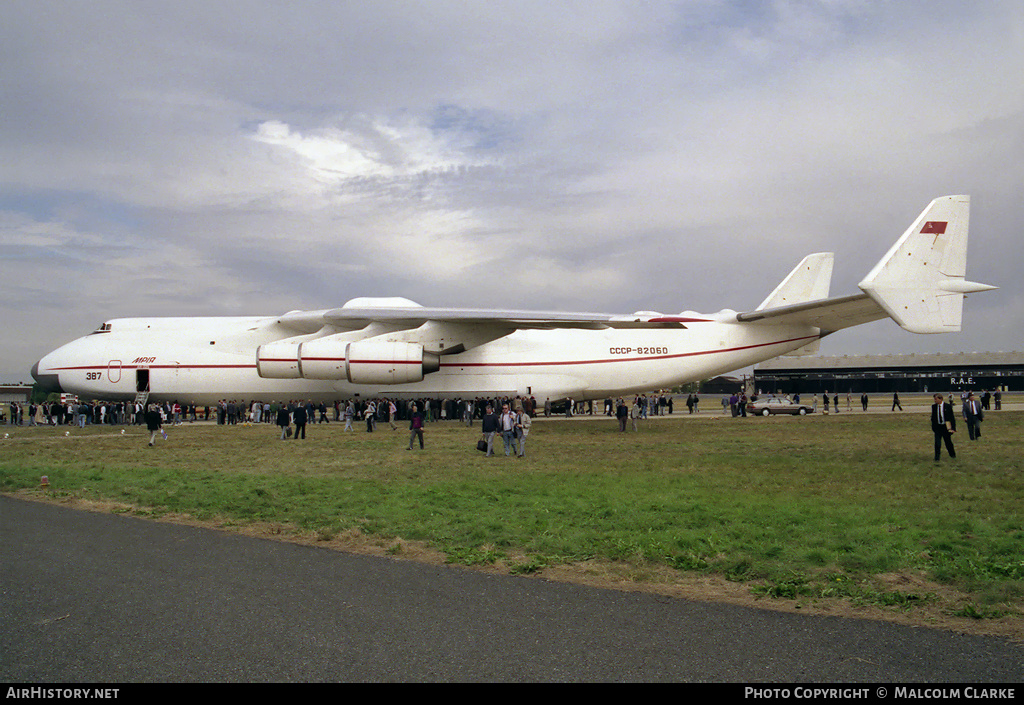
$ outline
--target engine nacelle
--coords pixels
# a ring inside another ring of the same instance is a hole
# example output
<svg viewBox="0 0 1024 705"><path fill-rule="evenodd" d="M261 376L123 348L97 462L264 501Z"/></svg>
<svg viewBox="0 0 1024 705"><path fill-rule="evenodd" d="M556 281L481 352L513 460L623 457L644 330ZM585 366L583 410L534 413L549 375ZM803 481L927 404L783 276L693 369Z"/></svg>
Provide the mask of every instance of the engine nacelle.
<svg viewBox="0 0 1024 705"><path fill-rule="evenodd" d="M283 342L275 342L262 345L257 348L256 360L257 370L260 377L274 379L296 379L301 377L299 361L299 343Z"/></svg>
<svg viewBox="0 0 1024 705"><path fill-rule="evenodd" d="M351 342L347 347L346 356L347 380L354 384L402 384L422 381L424 375L438 370L440 366L439 356L424 351L423 346L419 344L399 342L371 342Z"/></svg>
<svg viewBox="0 0 1024 705"><path fill-rule="evenodd" d="M323 338L300 343L290 342L275 342L259 346L257 350L257 371L260 377L272 379L300 379L347 380L354 384L401 384L421 381L425 374L437 371L440 366L438 355L424 351L423 346L415 343L367 341L349 343L335 339Z"/></svg>
<svg viewBox="0 0 1024 705"><path fill-rule="evenodd" d="M299 359L299 371L302 377L308 379L339 380L347 378L347 350L348 342L331 337L327 337L303 342L299 347L298 355Z"/></svg>

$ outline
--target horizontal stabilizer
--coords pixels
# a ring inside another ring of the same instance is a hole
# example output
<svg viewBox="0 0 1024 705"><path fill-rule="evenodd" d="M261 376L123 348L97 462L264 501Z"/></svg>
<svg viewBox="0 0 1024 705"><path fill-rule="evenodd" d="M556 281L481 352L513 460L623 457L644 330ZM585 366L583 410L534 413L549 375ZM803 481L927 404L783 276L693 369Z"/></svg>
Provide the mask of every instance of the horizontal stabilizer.
<svg viewBox="0 0 1024 705"><path fill-rule="evenodd" d="M819 328L823 335L850 327L885 318L887 313L873 300L864 293L841 297L835 297L823 300L737 314L736 319L741 322L759 322L776 325L789 325L793 324L810 325Z"/></svg>

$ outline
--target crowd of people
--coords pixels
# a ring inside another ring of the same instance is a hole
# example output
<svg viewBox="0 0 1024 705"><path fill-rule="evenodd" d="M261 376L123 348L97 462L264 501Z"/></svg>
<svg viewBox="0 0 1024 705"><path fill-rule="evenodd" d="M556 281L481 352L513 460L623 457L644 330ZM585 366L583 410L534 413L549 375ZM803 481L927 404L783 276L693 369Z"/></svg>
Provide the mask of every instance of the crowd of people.
<svg viewBox="0 0 1024 705"><path fill-rule="evenodd" d="M329 404L309 401L269 402L254 402L247 408L240 411L244 423L280 423L282 410L287 411L293 420L296 411L301 408L307 424L345 423L345 430L355 430L355 424L364 425L367 432L374 432L379 424L387 424L393 429L397 428L396 422L412 421L418 413L423 423L441 421L458 421L469 425L484 418L488 404L495 409L505 404L533 416L536 408L536 400L532 397L517 396L513 398L508 397L463 399L459 397L448 399L429 398L413 399L380 398L339 400ZM231 418L230 403L224 402L227 408L224 412L227 418Z"/></svg>
<svg viewBox="0 0 1024 705"><path fill-rule="evenodd" d="M424 448L424 427L427 422L451 420L470 425L478 421L485 427L490 423L493 409L499 407L508 412L499 417L507 455L525 456L525 442L536 407L536 399L532 397L509 397L462 399L444 399L428 398L413 400L383 398L338 400L331 403L297 400L280 402L220 400L216 405L198 406L192 403L166 402L145 404L141 402L59 401L30 404L10 403L6 422L11 425L77 425L145 425L150 434L149 445L153 446L159 434L166 436L162 426L214 420L218 425L262 424L277 425L281 430L281 439L305 439L308 425L326 423L345 423L344 431L355 430L357 423L368 432L376 431L378 424L387 424L396 431L399 423L408 423L410 434L408 449L412 450L416 441Z"/></svg>
<svg viewBox="0 0 1024 705"><path fill-rule="evenodd" d="M369 433L376 431L378 424L388 424L393 431L398 429L397 423L408 424L410 435L407 450L413 450L417 441L421 450L425 447L424 430L426 422L455 421L469 425L479 420L483 433L481 441L488 457L493 456L494 437L498 433L502 434L506 456L524 457L526 440L536 408L536 400L532 397L518 396L514 398L436 399L428 398L413 400L384 398L337 401L332 404L334 423L345 423L344 431L355 431L355 424L365 424L365 431ZM306 439L306 425L317 419L316 423L331 423L328 414L329 407L325 403L293 402L284 404L255 402L251 405L247 423L276 423L281 429L281 440ZM494 411L499 405L503 412L499 416Z"/></svg>
<svg viewBox="0 0 1024 705"><path fill-rule="evenodd" d="M164 423L171 424L215 420L218 425L277 423L278 413L284 408L291 417L298 408L303 409L307 424L329 423L345 421L347 426L354 421L366 421L368 431L375 431L377 423L410 420L415 404L425 421L458 420L468 423L482 418L486 403L497 404L507 402L533 415L537 400L531 397L492 399L433 399L405 400L381 398L340 400L329 403L308 400L270 401L240 401L224 399L213 405L198 405L188 402L162 402L154 404ZM143 425L147 406L141 402L127 401L110 402L102 401L59 401L25 404L11 401L8 406L6 415L0 414L7 425Z"/></svg>
<svg viewBox="0 0 1024 705"><path fill-rule="evenodd" d="M640 407L643 419L649 416L662 416L673 413L674 400L672 395L662 392L649 395L645 393L636 396L635 401ZM558 409L563 409L562 413L567 417L571 417L579 415L595 415L595 402L591 400L587 401L576 401L569 397L568 401L552 403L550 399L546 399L543 408L544 416L549 417L558 413ZM619 403L623 400L606 397L603 402L603 415L610 417L616 417ZM691 393L689 402L697 397Z"/></svg>
<svg viewBox="0 0 1024 705"><path fill-rule="evenodd" d="M483 419L488 404L497 411L505 403L534 417L538 411L537 400L531 396L495 398L449 399L428 398L409 400L383 398L337 400L329 403L306 400L274 401L250 401L222 400L214 405L198 406L194 403L162 402L157 406L163 421L170 424L215 420L218 425L254 424L278 424L280 410L286 409L291 418L299 407L304 411L304 425L344 422L348 431L358 422L365 423L367 431L374 431L378 422L385 422L394 427L396 421L409 421L414 403L425 421L458 420L468 424ZM51 401L38 404L10 402L3 422L9 425L140 425L144 423L145 404L130 401L110 402ZM621 399L604 398L603 414L621 421L635 412L637 419L672 414L674 402L672 394L638 394L629 406ZM547 398L542 406L543 414L549 417L561 412L567 417L596 414L596 402L567 400L553 403ZM758 395L738 392L721 397L722 413L746 417L748 403L758 400ZM1002 393L985 390L976 396L982 410L1001 409ZM820 397L823 410L838 412L840 408L840 395L825 392ZM690 392L685 400L688 414L699 413L699 396ZM858 399L863 411L868 410L869 398L865 392ZM898 393L893 393L892 410L902 409ZM817 410L819 395L811 395L813 405ZM846 408L851 409L852 397L846 394ZM800 403L800 394L787 398Z"/></svg>
<svg viewBox="0 0 1024 705"><path fill-rule="evenodd" d="M374 432L379 424L388 424L393 431L407 422L410 433L408 450L414 450L416 440L424 448L424 424L436 421L456 421L469 425L481 422L482 435L478 448L492 458L495 439L500 433L506 456L524 457L533 416L537 413L537 401L531 396L411 400L386 398L337 400L331 403L297 400L279 402L222 400L213 406L174 402L146 404L137 401L104 402L54 401L37 404L10 401L5 420L8 425L27 426L147 425L151 447L164 426L214 419L218 425L275 424L281 428L281 439L305 439L307 425L344 422L344 431L355 430L355 424L365 425L366 432ZM638 430L638 421L652 416L671 414L674 406L671 394L635 395L631 406L622 398L604 400L604 415L616 418L620 432L625 432L629 423L634 432ZM1002 409L1002 393L985 390L976 397L973 392L962 392L960 411L972 440L980 439L984 411ZM942 394L935 394L932 409L932 426L936 436L935 451L937 461L941 445L955 458L952 435L956 430L952 392L945 401ZM740 392L722 397L722 414L747 416L747 404L759 398ZM594 401L574 402L571 398L565 402L565 415L594 414ZM839 396L822 393L823 411L839 411ZM699 413L699 397L691 392L685 401L689 413ZM556 412L549 398L542 404L545 417ZM869 400L865 392L859 399L863 411L867 411ZM898 393L894 393L892 410L902 409ZM847 409L851 404L851 396L847 394ZM799 395L794 395L792 401L799 403ZM812 395L816 409L818 396Z"/></svg>
<svg viewBox="0 0 1024 705"><path fill-rule="evenodd" d="M123 425L142 424L144 410L141 405L130 402L95 402L59 401L23 404L11 401L5 421L9 425L27 426L48 425L75 425L80 426L105 424L112 425Z"/></svg>
<svg viewBox="0 0 1024 705"><path fill-rule="evenodd" d="M76 425L82 427L89 425L144 425L147 405L133 401L108 402L104 401L54 401L37 404L21 404L11 401L6 422L11 425ZM249 411L234 403L223 402L215 406L198 406L192 403L164 402L153 406L164 422L172 424L208 420L213 416L219 424L234 424L252 418Z"/></svg>

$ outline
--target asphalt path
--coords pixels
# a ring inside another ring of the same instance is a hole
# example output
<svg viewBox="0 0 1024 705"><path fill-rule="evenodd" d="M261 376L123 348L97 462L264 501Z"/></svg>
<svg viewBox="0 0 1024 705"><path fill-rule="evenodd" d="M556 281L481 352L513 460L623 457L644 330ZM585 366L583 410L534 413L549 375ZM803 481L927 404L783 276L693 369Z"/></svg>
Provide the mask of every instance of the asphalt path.
<svg viewBox="0 0 1024 705"><path fill-rule="evenodd" d="M820 683L1020 683L1024 678L1024 648L1007 640L861 620L801 615L550 582L536 578L491 575L460 568L365 556L199 528L86 511L0 496L1 595L0 678L5 683L291 682L626 682L630 681Z"/></svg>

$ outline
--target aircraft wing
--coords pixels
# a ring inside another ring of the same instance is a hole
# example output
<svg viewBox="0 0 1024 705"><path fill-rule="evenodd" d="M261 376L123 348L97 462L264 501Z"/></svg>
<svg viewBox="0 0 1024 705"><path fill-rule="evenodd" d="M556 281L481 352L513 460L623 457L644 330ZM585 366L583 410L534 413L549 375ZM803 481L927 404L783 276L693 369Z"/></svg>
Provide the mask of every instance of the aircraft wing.
<svg viewBox="0 0 1024 705"><path fill-rule="evenodd" d="M573 313L546 311L393 307L389 308L344 308L329 310L324 315L324 320L332 325L353 330L374 323L401 324L405 327L416 327L430 321L507 327L511 329L542 329L571 328L584 329L665 327L684 328L684 319L652 313L644 313L625 315L594 313Z"/></svg>
<svg viewBox="0 0 1024 705"><path fill-rule="evenodd" d="M588 330L635 328L686 328L685 323L694 319L651 312L640 312L632 314L578 313L547 311L433 308L409 304L376 306L372 305L347 305L340 308L315 311L292 311L276 319L276 323L297 334L327 336L356 331L365 331L366 338L384 337L388 340L422 344L424 349L439 354L454 354L508 335L517 330L583 329Z"/></svg>
<svg viewBox="0 0 1024 705"><path fill-rule="evenodd" d="M414 328L431 321L498 326L515 329L544 329L567 328L587 329L624 328L686 328L684 324L695 319L650 312L641 312L634 314L574 313L547 311L400 307L347 307L315 311L292 311L278 318L277 322L298 332L314 332L326 325L345 330L357 330L374 323L380 323L401 328Z"/></svg>

